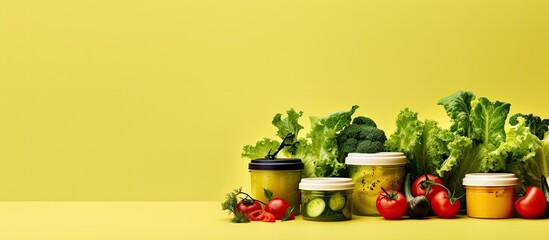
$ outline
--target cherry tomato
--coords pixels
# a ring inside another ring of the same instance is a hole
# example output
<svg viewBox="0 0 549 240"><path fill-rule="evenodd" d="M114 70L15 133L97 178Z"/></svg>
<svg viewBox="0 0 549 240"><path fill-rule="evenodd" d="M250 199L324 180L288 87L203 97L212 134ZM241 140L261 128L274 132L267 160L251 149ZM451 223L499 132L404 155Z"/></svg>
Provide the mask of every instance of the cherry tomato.
<svg viewBox="0 0 549 240"><path fill-rule="evenodd" d="M276 220L274 215L269 212L265 212L263 216L262 222L275 222Z"/></svg>
<svg viewBox="0 0 549 240"><path fill-rule="evenodd" d="M391 191L387 192L385 191L379 195L376 200L376 207L379 213L386 219L393 220L401 218L406 212L408 205L405 196L401 193L397 191Z"/></svg>
<svg viewBox="0 0 549 240"><path fill-rule="evenodd" d="M267 203L265 207L265 211L273 214L277 220L282 220L288 208L290 207L288 202L281 198L273 198Z"/></svg>
<svg viewBox="0 0 549 240"><path fill-rule="evenodd" d="M265 211L263 210L256 210L254 211L249 213L248 215L251 221L259 221L263 220L265 213Z"/></svg>
<svg viewBox="0 0 549 240"><path fill-rule="evenodd" d="M515 202L515 207L520 216L524 218L528 218L532 219L541 217L545 211L547 207L547 201L544 194L540 188L534 187L528 187L526 190L526 195Z"/></svg>
<svg viewBox="0 0 549 240"><path fill-rule="evenodd" d="M446 190L438 192L433 196L431 203L431 207L437 216L441 217L442 218L452 218L458 214L460 207L460 202L458 199L452 198L452 199L448 197L448 194Z"/></svg>
<svg viewBox="0 0 549 240"><path fill-rule="evenodd" d="M257 201L250 202L252 201L250 200L242 200L237 203L237 207L238 211L244 215L246 215L254 211L258 210L262 210L262 208L259 202Z"/></svg>
<svg viewBox="0 0 549 240"><path fill-rule="evenodd" d="M419 196L426 196L429 201L431 201L433 197L436 193L442 191L446 191L443 187L435 185L430 185L430 189L429 193L426 193L427 188L427 184L428 185L433 182L439 184L443 184L442 180L438 177L434 175L430 174L425 175L422 175L417 178L413 183L411 188L411 192L414 197ZM426 177L427 176L427 180Z"/></svg>

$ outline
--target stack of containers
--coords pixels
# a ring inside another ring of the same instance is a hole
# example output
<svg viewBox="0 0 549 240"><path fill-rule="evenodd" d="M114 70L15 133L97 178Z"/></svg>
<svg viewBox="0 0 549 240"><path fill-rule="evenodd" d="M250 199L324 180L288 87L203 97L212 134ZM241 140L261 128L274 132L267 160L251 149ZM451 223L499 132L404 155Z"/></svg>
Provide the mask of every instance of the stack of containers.
<svg viewBox="0 0 549 240"><path fill-rule="evenodd" d="M349 153L345 161L349 176L355 184L353 194L353 214L365 216L379 216L376 206L376 200L383 188L387 190L394 189L392 190L402 191L403 182L405 175L405 166L407 159L403 153L399 152L382 152L378 153Z"/></svg>

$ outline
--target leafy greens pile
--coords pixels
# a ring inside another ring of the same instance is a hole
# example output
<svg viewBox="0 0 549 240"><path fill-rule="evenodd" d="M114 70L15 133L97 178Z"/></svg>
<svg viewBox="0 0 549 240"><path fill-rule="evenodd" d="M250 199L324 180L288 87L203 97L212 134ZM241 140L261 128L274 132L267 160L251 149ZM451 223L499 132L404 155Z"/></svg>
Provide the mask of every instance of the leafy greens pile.
<svg viewBox="0 0 549 240"><path fill-rule="evenodd" d="M506 120L510 110L510 104L498 101L492 101L483 97L476 99L475 95L470 92L459 91L451 95L438 100L438 104L443 106L451 120L451 129L441 129L436 121L428 120L422 121L418 119L418 114L408 109L402 110L397 117L395 131L385 143L386 150L404 152L409 160L407 170L416 176L429 173L438 175L444 180L445 185L455 190L459 196L463 193L462 181L466 173L487 172L514 172L525 186L540 186L540 179L541 173L547 175L549 162L549 138L539 139L540 132L547 129L548 121L542 120L535 116L521 114L513 116L511 120L514 125L508 126L506 131ZM524 116L529 117L527 122Z"/></svg>
<svg viewBox="0 0 549 240"><path fill-rule="evenodd" d="M289 134L294 134L295 138L292 139L292 143L299 142L299 143L283 149L282 152L285 157L300 158L304 164L303 177L321 177L338 176L345 172L345 163L338 161L338 150L336 138L337 133L350 124L352 115L359 106L354 105L349 111L334 112L322 118L316 117L310 117L311 127L311 131L304 137L299 137L299 133L303 126L298 123L299 118L303 115L303 112L298 112L293 109L287 110L287 117L282 120L282 114L276 114L271 123L278 129L277 135L280 139L284 139ZM246 145L243 150L242 157L246 157L252 159L265 157L266 154L277 148L281 143L277 140L265 138L254 145Z"/></svg>

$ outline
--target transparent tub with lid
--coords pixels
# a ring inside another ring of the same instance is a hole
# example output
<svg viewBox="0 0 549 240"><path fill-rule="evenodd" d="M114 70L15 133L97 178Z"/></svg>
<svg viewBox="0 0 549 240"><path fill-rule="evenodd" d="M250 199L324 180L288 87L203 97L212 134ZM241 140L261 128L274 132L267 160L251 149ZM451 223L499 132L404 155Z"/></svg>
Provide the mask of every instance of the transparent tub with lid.
<svg viewBox="0 0 549 240"><path fill-rule="evenodd" d="M349 175L355 184L353 195L353 215L374 216L380 215L376 207L376 199L380 192L382 187L387 190L392 189L402 191L403 182L405 174L405 166L407 160L404 154L399 152L382 152L378 153L349 153L345 161Z"/></svg>
<svg viewBox="0 0 549 240"><path fill-rule="evenodd" d="M353 182L350 178L304 178L299 185L301 192L302 205L301 212L303 220L320 221L339 221L350 220L352 217L352 193L355 184Z"/></svg>

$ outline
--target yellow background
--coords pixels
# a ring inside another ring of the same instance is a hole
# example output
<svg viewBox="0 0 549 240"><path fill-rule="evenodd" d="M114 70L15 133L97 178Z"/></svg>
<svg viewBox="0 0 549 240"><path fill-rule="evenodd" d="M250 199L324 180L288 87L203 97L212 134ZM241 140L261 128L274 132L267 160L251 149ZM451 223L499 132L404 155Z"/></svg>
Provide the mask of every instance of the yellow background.
<svg viewBox="0 0 549 240"><path fill-rule="evenodd" d="M389 134L393 132L395 116L404 106L418 111L421 118L434 118L447 127L448 119L436 100L460 89L471 90L477 95L512 103L511 112L533 113L549 118L547 90L549 86L549 1L476 0L456 1L421 0L371 1L225 1L131 0L62 1L62 0L0 1L0 200L221 200L225 192L239 186L250 188L246 160L240 158L241 148L264 137L274 137L275 129L270 124L273 115L292 107L305 112L305 116L322 116L332 111L349 109L354 103L361 106L357 114L370 116ZM307 117L301 122L308 127Z"/></svg>

